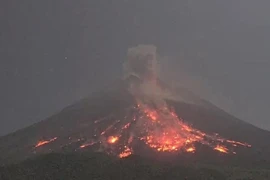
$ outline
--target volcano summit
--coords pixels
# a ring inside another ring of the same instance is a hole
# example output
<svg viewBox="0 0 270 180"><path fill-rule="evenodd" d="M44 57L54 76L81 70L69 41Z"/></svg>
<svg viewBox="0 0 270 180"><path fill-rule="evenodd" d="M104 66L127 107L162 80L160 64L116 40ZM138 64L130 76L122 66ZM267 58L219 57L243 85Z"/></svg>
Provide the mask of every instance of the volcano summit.
<svg viewBox="0 0 270 180"><path fill-rule="evenodd" d="M139 45L128 50L127 60L124 64L124 77L105 90L95 93L90 97L82 100L64 109L60 112L41 122L1 138L0 143L0 162L5 163L14 162L41 154L53 152L72 152L97 151L121 158L125 158L134 154L168 160L177 160L216 162L231 162L244 164L266 163L269 159L270 146L266 139L270 138L270 133L240 120L230 115L208 102L199 98L184 88L173 88L159 79L158 72L158 65L156 47L151 45Z"/></svg>

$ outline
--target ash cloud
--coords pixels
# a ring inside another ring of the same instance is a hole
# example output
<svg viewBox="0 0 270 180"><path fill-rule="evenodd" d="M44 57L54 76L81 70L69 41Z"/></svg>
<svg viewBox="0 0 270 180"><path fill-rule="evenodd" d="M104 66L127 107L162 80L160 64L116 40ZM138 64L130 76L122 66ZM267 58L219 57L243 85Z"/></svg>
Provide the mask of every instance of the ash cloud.
<svg viewBox="0 0 270 180"><path fill-rule="evenodd" d="M171 71L175 71L175 68L171 68L166 70L166 65L163 70L160 64L167 64L168 59L160 57L157 52L157 47L153 45L145 45L141 44L134 47L129 48L127 52L127 60L124 62L123 67L124 79L125 79L131 76L135 76L142 82L138 84L134 84L131 82L129 90L134 96L145 99L149 99L152 101L161 101L168 100L181 101L187 103L195 104L205 106L204 102L191 91L188 89L181 86L182 84L177 77L177 83L170 78L169 78L168 74L172 73ZM181 76L180 79L185 79L186 76ZM193 81L188 80L188 82L193 83ZM183 83L184 85L188 83Z"/></svg>
<svg viewBox="0 0 270 180"><path fill-rule="evenodd" d="M168 84L166 84L161 81L160 66L158 60L159 57L157 53L157 47L153 45L141 45L143 44L137 46L129 48L127 54L127 60L123 66L124 76L124 80L130 76L135 76L141 80L141 83L136 85L132 84L131 85L129 90L134 96L145 99L149 99L152 101L158 101L167 99L171 99L179 101L186 101L185 98L176 95L172 87Z"/></svg>
<svg viewBox="0 0 270 180"><path fill-rule="evenodd" d="M157 49L156 46L152 45L137 45L139 46L133 47L128 49L127 57L127 61L124 64L124 77L131 76L129 75L134 75L140 78L141 80L146 81L153 81L157 80L158 72L157 51L156 53Z"/></svg>
<svg viewBox="0 0 270 180"><path fill-rule="evenodd" d="M130 76L135 76L141 80L141 83L135 84L131 84L129 91L137 98L142 99L153 102L158 100L164 99L164 92L162 88L160 88L159 83L159 66L157 58L157 47L153 45L139 45L128 49L127 56L127 60L124 64L124 78L126 78Z"/></svg>

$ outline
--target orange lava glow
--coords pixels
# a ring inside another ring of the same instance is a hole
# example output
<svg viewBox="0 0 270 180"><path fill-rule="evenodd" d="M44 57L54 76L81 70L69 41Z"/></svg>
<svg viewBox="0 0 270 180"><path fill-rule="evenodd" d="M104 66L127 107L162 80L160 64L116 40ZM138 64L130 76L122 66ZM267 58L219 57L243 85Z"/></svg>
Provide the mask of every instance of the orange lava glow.
<svg viewBox="0 0 270 180"><path fill-rule="evenodd" d="M35 146L35 148L39 147L54 141L58 138L56 137L53 138L49 140L43 140L38 142Z"/></svg>
<svg viewBox="0 0 270 180"><path fill-rule="evenodd" d="M210 135L200 131L194 128L187 124L181 119L171 110L165 105L159 109L153 108L147 104L139 103L138 107L142 113L141 117L139 117L139 121L143 122L142 130L144 130L144 136L140 138L142 140L150 147L154 149L159 152L169 152L183 150L183 149L187 152L195 152L194 142L206 145L210 147L215 147L212 149L224 153L231 153L235 154L235 152L228 149L227 145L236 147L239 146L252 147L248 144L231 140L227 140L218 136L218 134ZM147 122L147 119L152 120ZM224 145L218 145L222 143Z"/></svg>
<svg viewBox="0 0 270 180"><path fill-rule="evenodd" d="M240 145L241 146L251 147L251 145L246 143L243 143L231 140L227 140L225 141L233 145L234 146Z"/></svg>
<svg viewBox="0 0 270 180"><path fill-rule="evenodd" d="M80 146L80 148L83 148L94 145L96 143L93 142L91 143L87 143Z"/></svg>
<svg viewBox="0 0 270 180"><path fill-rule="evenodd" d="M196 149L194 147L190 147L186 149L186 152L194 153Z"/></svg>
<svg viewBox="0 0 270 180"><path fill-rule="evenodd" d="M162 152L169 151L176 151L180 149L185 143L185 142L176 132L172 131L168 131L168 132L160 134L161 135L151 135L147 136L145 140L146 144L147 144L152 148L156 149L158 151L164 151Z"/></svg>
<svg viewBox="0 0 270 180"><path fill-rule="evenodd" d="M126 147L125 146L125 150L119 154L120 159L121 158L125 158L131 155L132 154L132 150L130 148Z"/></svg>
<svg viewBox="0 0 270 180"><path fill-rule="evenodd" d="M225 147L220 145L218 145L213 149L218 151L219 151L219 152L228 154L229 153L228 150L229 152L228 148Z"/></svg>
<svg viewBox="0 0 270 180"><path fill-rule="evenodd" d="M125 126L124 125L122 129L126 129L129 128L129 127L131 123L127 123Z"/></svg>
<svg viewBox="0 0 270 180"><path fill-rule="evenodd" d="M145 109L145 111L144 111L148 118L149 117L152 121L156 121L157 120L157 116L158 116L156 111L150 111L149 109Z"/></svg>
<svg viewBox="0 0 270 180"><path fill-rule="evenodd" d="M223 138L216 133L214 134L208 134L191 126L182 119L164 103L157 104L153 103L146 103L137 99L138 106L130 108L127 114L120 120L120 118L112 119L112 116L104 117L98 121L94 121L95 124L102 123L108 120L112 122L95 134L95 139L82 139L92 143L80 144L79 149L85 148L94 144L99 144L99 146L110 154L114 154L120 158L124 158L130 156L133 152L134 144L135 146L138 140L153 150L159 152L180 152L195 153L197 144L207 146L213 150L216 151L227 154L236 154L236 148L241 147L252 147L249 144ZM45 140L38 142L35 146L36 148L56 140L58 138L56 137L49 140ZM81 142L81 139L77 140ZM97 134L101 136L96 136Z"/></svg>
<svg viewBox="0 0 270 180"><path fill-rule="evenodd" d="M110 136L108 139L108 143L111 144L115 144L119 139L119 137L115 136Z"/></svg>

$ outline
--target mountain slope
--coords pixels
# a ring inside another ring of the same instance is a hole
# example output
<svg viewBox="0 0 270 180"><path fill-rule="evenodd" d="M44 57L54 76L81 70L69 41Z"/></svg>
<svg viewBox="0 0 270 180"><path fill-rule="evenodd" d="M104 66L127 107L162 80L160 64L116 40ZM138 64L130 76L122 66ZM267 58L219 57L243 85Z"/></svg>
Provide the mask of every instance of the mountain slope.
<svg viewBox="0 0 270 180"><path fill-rule="evenodd" d="M127 107L132 107L136 101L127 88L130 83L140 83L140 80L132 76L128 79L119 81L109 88L101 92L95 93L90 97L82 100L64 109L60 112L39 123L0 138L0 159L2 164L19 161L40 154L54 152L63 152L86 151L79 148L84 144L89 144L91 139L96 138L96 132L104 129L116 119L124 118ZM240 165L255 164L264 166L268 164L270 158L268 154L270 147L266 139L270 138L270 132L262 130L254 126L244 122L232 116L201 99L197 99L197 102L202 101L201 105L168 99L167 102L184 121L195 128L210 134L218 133L222 137L252 144L252 148L239 148L236 155L225 155L217 153L213 153L209 148L203 145L195 144L199 151L191 155L183 154L177 154L177 158L188 158L184 161L196 161L216 163L232 163ZM153 157L158 156L164 159L175 159L175 154L165 153L163 158L158 152L150 151L138 142L136 152L144 156ZM42 140L53 140L37 148L37 143ZM88 148L89 151L104 151L98 147L93 146L93 149ZM99 125L94 123L98 121L102 122ZM107 119L102 123L104 117Z"/></svg>

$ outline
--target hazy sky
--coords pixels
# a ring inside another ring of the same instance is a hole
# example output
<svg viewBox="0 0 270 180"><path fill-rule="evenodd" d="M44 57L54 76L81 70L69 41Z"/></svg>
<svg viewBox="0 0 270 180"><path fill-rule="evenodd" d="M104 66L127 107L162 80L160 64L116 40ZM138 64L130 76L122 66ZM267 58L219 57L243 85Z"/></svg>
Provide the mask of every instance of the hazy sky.
<svg viewBox="0 0 270 180"><path fill-rule="evenodd" d="M146 0L142 1L120 0L111 1L107 0L43 0L11 0L0 2L0 80L1 84L0 103L0 136L39 121L49 116L75 101L88 95L93 91L120 77L122 72L122 64L125 59L127 48L139 44L155 44L162 56L166 56L162 63L166 75L186 86L201 96L236 116L260 127L270 130L269 112L270 102L270 48L270 0L264 0L203 0Z"/></svg>

